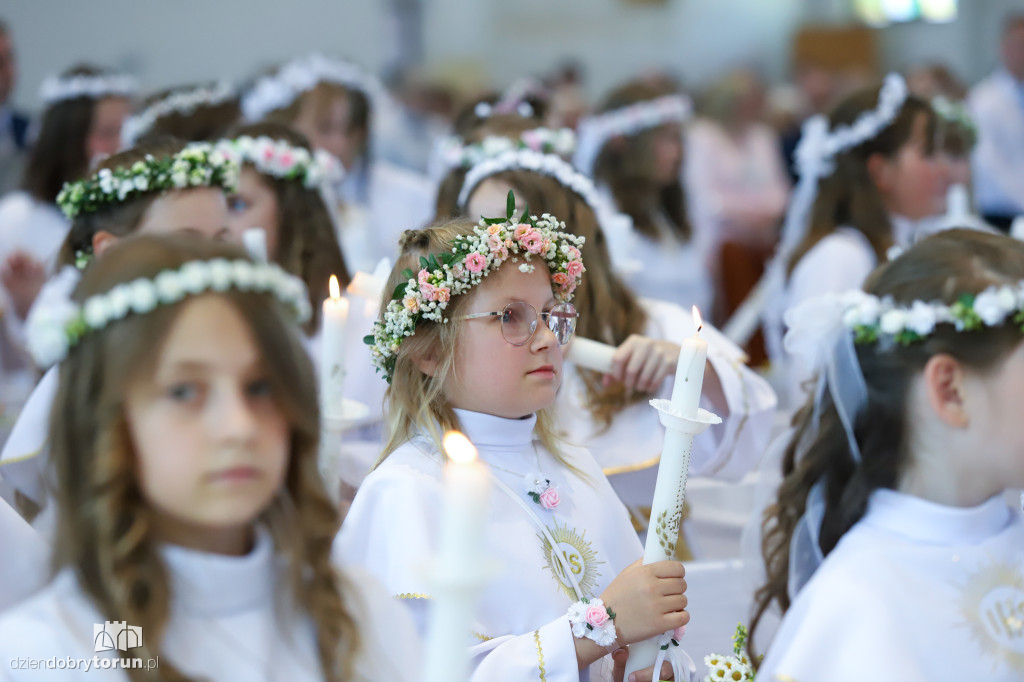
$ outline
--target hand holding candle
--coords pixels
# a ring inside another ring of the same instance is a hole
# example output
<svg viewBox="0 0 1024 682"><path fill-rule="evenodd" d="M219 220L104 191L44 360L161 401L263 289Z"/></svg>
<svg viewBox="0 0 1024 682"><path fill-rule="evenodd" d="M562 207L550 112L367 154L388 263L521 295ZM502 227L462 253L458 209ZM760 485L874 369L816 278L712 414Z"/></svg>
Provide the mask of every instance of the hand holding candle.
<svg viewBox="0 0 1024 682"><path fill-rule="evenodd" d="M487 518L490 480L486 466L478 460L475 448L463 434L453 431L445 435L443 444L449 460L444 470L443 499L438 548L432 567L432 593L425 644L424 682L462 682L467 679L468 649L474 611L486 571L483 549L484 532Z"/></svg>
<svg viewBox="0 0 1024 682"><path fill-rule="evenodd" d="M345 358L346 327L349 301L340 295L340 287L336 276L332 275L329 284L330 295L323 303L321 356L320 361L320 397L322 411L327 418L340 418L343 411L343 389L345 374L344 362Z"/></svg>

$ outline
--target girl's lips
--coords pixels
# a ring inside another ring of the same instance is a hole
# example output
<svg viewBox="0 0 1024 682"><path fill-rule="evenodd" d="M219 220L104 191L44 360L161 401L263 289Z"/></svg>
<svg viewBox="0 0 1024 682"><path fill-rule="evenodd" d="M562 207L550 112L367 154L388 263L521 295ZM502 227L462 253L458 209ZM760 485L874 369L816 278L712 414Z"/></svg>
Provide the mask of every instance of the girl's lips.
<svg viewBox="0 0 1024 682"><path fill-rule="evenodd" d="M215 480L223 482L239 482L251 480L259 477L260 472L257 468L249 466L239 466L216 472L213 476Z"/></svg>
<svg viewBox="0 0 1024 682"><path fill-rule="evenodd" d="M528 371L528 375L554 375L554 369L552 365L545 365L529 372Z"/></svg>

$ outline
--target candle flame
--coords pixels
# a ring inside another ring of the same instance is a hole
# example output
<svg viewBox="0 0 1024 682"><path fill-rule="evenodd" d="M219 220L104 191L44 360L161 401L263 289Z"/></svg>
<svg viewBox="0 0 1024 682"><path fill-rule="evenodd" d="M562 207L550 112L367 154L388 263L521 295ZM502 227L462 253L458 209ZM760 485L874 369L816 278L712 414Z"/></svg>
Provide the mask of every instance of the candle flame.
<svg viewBox="0 0 1024 682"><path fill-rule="evenodd" d="M697 307L694 305L692 308L693 319L698 333L701 331L703 325L702 318Z"/></svg>
<svg viewBox="0 0 1024 682"><path fill-rule="evenodd" d="M477 460L477 453L476 449L465 435L457 431L448 431L443 438L443 447L449 458L455 462L462 464L467 464Z"/></svg>
<svg viewBox="0 0 1024 682"><path fill-rule="evenodd" d="M340 286L338 280L336 276L332 274L329 281L329 291L331 299L336 300L340 299Z"/></svg>

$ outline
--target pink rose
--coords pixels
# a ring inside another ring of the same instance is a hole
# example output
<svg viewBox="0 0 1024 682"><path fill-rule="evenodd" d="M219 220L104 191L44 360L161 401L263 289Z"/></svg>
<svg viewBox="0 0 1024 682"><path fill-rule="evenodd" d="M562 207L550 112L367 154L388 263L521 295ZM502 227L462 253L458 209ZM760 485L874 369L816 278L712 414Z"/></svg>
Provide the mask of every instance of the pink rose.
<svg viewBox="0 0 1024 682"><path fill-rule="evenodd" d="M569 277L566 273L558 272L552 275L552 281L560 286L564 287L571 281Z"/></svg>
<svg viewBox="0 0 1024 682"><path fill-rule="evenodd" d="M678 642L681 640L685 633L686 628L685 624L675 629L673 632L672 638Z"/></svg>
<svg viewBox="0 0 1024 682"><path fill-rule="evenodd" d="M522 237L521 243L530 253L537 254L541 252L543 248L543 239L539 233L535 230L529 232Z"/></svg>
<svg viewBox="0 0 1024 682"><path fill-rule="evenodd" d="M579 260L581 255L579 249L573 246L568 246L568 256L570 260Z"/></svg>
<svg viewBox="0 0 1024 682"><path fill-rule="evenodd" d="M585 270L581 261L577 260L567 262L566 267L566 273L570 278L575 279L581 276Z"/></svg>
<svg viewBox="0 0 1024 682"><path fill-rule="evenodd" d="M419 288L421 294L425 300L430 301L436 300L436 291L435 287L431 284L427 282L421 282Z"/></svg>
<svg viewBox="0 0 1024 682"><path fill-rule="evenodd" d="M532 130L529 130L522 133L521 139L531 150L540 151L542 143L539 134Z"/></svg>
<svg viewBox="0 0 1024 682"><path fill-rule="evenodd" d="M429 272L424 268L419 271L418 276L418 280L421 284L426 282L429 275Z"/></svg>
<svg viewBox="0 0 1024 682"><path fill-rule="evenodd" d="M521 240L525 234L526 234L534 229L530 225L524 224L518 224L514 229L514 236L517 241Z"/></svg>
<svg viewBox="0 0 1024 682"><path fill-rule="evenodd" d="M487 227L487 233L493 236L499 233L501 229L501 225L491 225Z"/></svg>
<svg viewBox="0 0 1024 682"><path fill-rule="evenodd" d="M273 160L275 152L271 147L266 147L263 154L265 162L269 162Z"/></svg>
<svg viewBox="0 0 1024 682"><path fill-rule="evenodd" d="M504 243L500 236L496 234L491 234L488 238L488 247L491 252L499 251L503 246Z"/></svg>
<svg viewBox="0 0 1024 682"><path fill-rule="evenodd" d="M595 628L599 628L606 624L608 620L607 610L602 606L596 606L592 605L587 608L585 615L585 620L587 623Z"/></svg>
<svg viewBox="0 0 1024 682"><path fill-rule="evenodd" d="M437 287L435 290L436 296L435 300L442 302L448 302L450 299L450 289L447 287Z"/></svg>
<svg viewBox="0 0 1024 682"><path fill-rule="evenodd" d="M281 154L280 163L286 170L291 168L294 162L294 159L292 154L289 150Z"/></svg>
<svg viewBox="0 0 1024 682"><path fill-rule="evenodd" d="M549 510L557 508L560 503L560 498L556 488L552 487L549 487L539 495L539 504L545 509Z"/></svg>
<svg viewBox="0 0 1024 682"><path fill-rule="evenodd" d="M465 266L470 272L477 273L483 271L486 267L486 259L482 254L476 253L470 253L465 259Z"/></svg>

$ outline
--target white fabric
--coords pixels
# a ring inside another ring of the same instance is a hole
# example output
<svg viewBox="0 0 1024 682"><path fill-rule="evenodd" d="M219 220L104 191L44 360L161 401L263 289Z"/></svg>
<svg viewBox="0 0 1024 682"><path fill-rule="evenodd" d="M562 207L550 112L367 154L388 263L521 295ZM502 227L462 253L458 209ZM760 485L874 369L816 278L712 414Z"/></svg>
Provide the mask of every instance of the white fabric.
<svg viewBox="0 0 1024 682"><path fill-rule="evenodd" d="M164 547L163 556L172 577L172 601L168 625L161 646L161 662L172 661L188 676L219 681L278 680L283 681L322 680L312 621L304 614L295 613L281 593L285 589L283 560L275 556L269 535L263 533L254 550L242 558L212 555L177 547ZM109 657L111 652L94 652L93 624L116 619L117 614L101 614L83 592L72 569L64 569L46 589L0 617L0 680L128 680L122 670L11 670L12 662L18 659L80 658ZM364 647L355 661L359 680L384 679L412 682L417 679L418 642L408 617L366 573L346 570L343 596L357 618ZM132 658L131 650L113 653Z"/></svg>
<svg viewBox="0 0 1024 682"><path fill-rule="evenodd" d="M578 671L575 647L566 612L576 598L570 583L556 577L543 536L515 501L493 488L489 500L485 551L502 572L483 589L473 628L465 637L471 652L474 682L539 680L541 654L548 682L587 680L587 673ZM570 560L580 566L579 581L587 594L598 597L616 575L643 553L626 511L590 454L579 448L565 448L569 461L588 477L585 481L569 471L532 438L536 417L512 420L457 409L462 428L497 477L525 497L522 476L536 470L539 455L541 471L557 486L562 501L556 510L535 509ZM355 498L335 548L341 562L360 565L376 575L391 593L404 599L422 631L425 626L430 587L421 567L437 548L439 511L443 503L441 456L426 437L419 437L400 447L366 478Z"/></svg>
<svg viewBox="0 0 1024 682"><path fill-rule="evenodd" d="M0 265L16 250L23 250L40 262L49 270L53 268L57 255L69 229L69 222L55 205L42 203L23 191L15 191L0 199Z"/></svg>
<svg viewBox="0 0 1024 682"><path fill-rule="evenodd" d="M1024 213L1024 86L1004 70L998 70L973 88L968 97L968 105L978 129L978 142L972 154L972 169L976 202L981 212L1012 216Z"/></svg>
<svg viewBox="0 0 1024 682"><path fill-rule="evenodd" d="M683 177L694 229L709 242L709 254L715 255L721 242L730 241L770 245L775 239L775 222L783 216L789 191L789 183L777 135L765 124L754 124L739 138L732 136L718 123L710 120L696 120L687 129L685 164ZM760 230L752 228L750 224L760 224Z"/></svg>
<svg viewBox="0 0 1024 682"><path fill-rule="evenodd" d="M48 497L43 478L47 456L45 449L48 434L50 414L57 391L59 372L56 366L47 371L30 395L0 453L0 475L17 490L37 504L44 505Z"/></svg>
<svg viewBox="0 0 1024 682"><path fill-rule="evenodd" d="M606 431L594 420L586 406L586 387L576 367L566 362L565 377L556 405L559 426L568 441L585 446L610 478L612 486L636 518L643 518L640 507L650 507L665 430L659 420L657 411L644 401L630 405L617 414ZM705 325L700 335L709 343L708 360L721 382L728 407L723 423L696 437L690 463L690 477L706 476L736 481L756 466L768 441L776 403L775 394L766 382L743 364L743 352L710 325ZM649 318L644 336L680 343L695 333L692 315L681 307L664 301L643 299L642 304ZM670 399L675 378L669 376L654 397ZM704 397L701 406L712 411L718 410Z"/></svg>
<svg viewBox="0 0 1024 682"><path fill-rule="evenodd" d="M999 496L974 508L951 508L888 490L879 490L872 494L866 515L841 540L789 609L758 673L758 678L860 682L867 679L889 679L913 682L984 679L1001 682L1024 679L1024 610L1024 519Z"/></svg>
<svg viewBox="0 0 1024 682"><path fill-rule="evenodd" d="M0 612L4 611L32 594L47 582L49 550L42 538L4 500L0 499L0 547L3 551L0 555Z"/></svg>
<svg viewBox="0 0 1024 682"><path fill-rule="evenodd" d="M351 272L361 271L370 272L381 258L397 259L399 238L405 230L422 228L432 220L434 213L435 187L426 177L377 159L370 165L368 173L359 169L350 169L340 187L339 195L345 203L357 210L343 210L340 240L346 255L346 264Z"/></svg>

